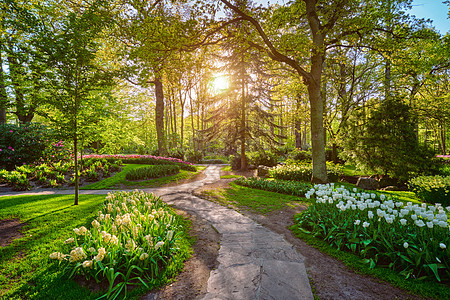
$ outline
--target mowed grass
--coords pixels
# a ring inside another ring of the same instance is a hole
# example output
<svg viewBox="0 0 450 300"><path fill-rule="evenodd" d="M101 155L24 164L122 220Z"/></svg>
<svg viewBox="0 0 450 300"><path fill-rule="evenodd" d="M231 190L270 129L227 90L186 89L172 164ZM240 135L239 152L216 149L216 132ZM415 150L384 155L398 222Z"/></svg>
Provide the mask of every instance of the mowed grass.
<svg viewBox="0 0 450 300"><path fill-rule="evenodd" d="M238 185L232 182L229 188L204 191L203 194L211 197L220 204L231 207L235 207L239 209L249 210L256 213L263 214L288 207L293 207L304 199L298 197L249 188Z"/></svg>
<svg viewBox="0 0 450 300"><path fill-rule="evenodd" d="M31 196L0 197L0 219L18 218L27 224L22 229L23 237L15 240L9 245L0 249L0 299L89 299L95 296L88 290L81 287L73 281L64 279L61 272L49 258L49 254L55 251L58 247L67 237L71 236L73 228L82 226L91 227L90 223L106 197L102 195L80 195L78 207L73 205L74 195L45 195Z"/></svg>
<svg viewBox="0 0 450 300"><path fill-rule="evenodd" d="M122 171L118 172L113 176L86 186L85 186L80 189L87 190L114 189L121 188L133 189L134 188L147 188L158 187L170 183L175 183L181 180L185 180L191 178L206 168L205 166L197 166L197 172L191 172L182 170L178 173L174 175L154 179L139 181L130 181L125 179L126 175L130 170L142 168L150 166L146 164L124 164Z"/></svg>

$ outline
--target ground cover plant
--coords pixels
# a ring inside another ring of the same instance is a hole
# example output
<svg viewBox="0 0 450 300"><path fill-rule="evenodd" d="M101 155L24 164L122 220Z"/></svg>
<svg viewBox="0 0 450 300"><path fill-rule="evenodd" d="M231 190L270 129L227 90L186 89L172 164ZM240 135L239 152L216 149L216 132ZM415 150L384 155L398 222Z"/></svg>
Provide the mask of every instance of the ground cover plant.
<svg viewBox="0 0 450 300"><path fill-rule="evenodd" d="M8 183L15 190L29 190L32 186L49 187L67 187L74 184L74 164L72 160L61 160L59 161L51 161L35 164L24 165L16 167L14 171L0 170L0 182ZM81 165L80 172L80 177L82 181L91 182L96 181L109 176L113 173L119 171L122 164L120 160L109 162L104 159L85 159Z"/></svg>
<svg viewBox="0 0 450 300"><path fill-rule="evenodd" d="M425 204L419 205L411 202L407 203L387 198L384 194L367 193L348 190L342 187L334 187L334 185L318 185L305 195L308 199L315 194L315 201L296 220L298 229L324 240L336 248L359 254L371 268L380 265L389 267L407 278L419 278L424 277L441 282L450 282L450 253L448 247L450 245L449 226L447 214L450 208L439 205L429 206Z"/></svg>
<svg viewBox="0 0 450 300"><path fill-rule="evenodd" d="M66 239L56 252L51 253L49 257L59 262L65 273L71 278L80 273L90 280L100 281L107 280L108 284L107 298L116 298L122 291L127 298L127 285L142 285L148 290L156 287L164 283L181 269L184 261L188 256L190 250L182 218L173 213L161 199L151 194L137 191L131 192L118 192L108 195L104 204L97 214L97 218L92 221L89 229L84 226L74 228L72 237Z"/></svg>
<svg viewBox="0 0 450 300"><path fill-rule="evenodd" d="M296 181L278 180L267 179L263 178L251 177L247 178L241 177L234 181L236 184L256 189L274 192L302 197L311 189L311 184Z"/></svg>

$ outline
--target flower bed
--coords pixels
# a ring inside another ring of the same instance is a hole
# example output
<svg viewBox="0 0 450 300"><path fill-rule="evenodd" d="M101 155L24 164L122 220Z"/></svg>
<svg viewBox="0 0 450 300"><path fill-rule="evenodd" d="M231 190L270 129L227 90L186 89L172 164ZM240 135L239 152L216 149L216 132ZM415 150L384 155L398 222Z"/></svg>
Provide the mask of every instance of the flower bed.
<svg viewBox="0 0 450 300"><path fill-rule="evenodd" d="M309 182L311 181L312 173L312 164L300 164L291 164L281 165L270 169L269 172L270 176L276 179L287 180L291 180ZM333 182L337 182L342 174L342 166L327 162L327 173L329 180Z"/></svg>
<svg viewBox="0 0 450 300"><path fill-rule="evenodd" d="M181 169L189 171L196 171L196 170L192 163L187 162L177 158L166 157L162 157L149 155L87 155L83 158L105 159L108 161L112 161L121 160L125 163L136 164L146 164L155 165L172 164L179 165Z"/></svg>
<svg viewBox="0 0 450 300"><path fill-rule="evenodd" d="M307 199L315 194L315 202L295 220L299 229L316 237L324 240L338 249L354 252L364 258L371 268L377 265L386 266L395 270L406 277L414 277L419 278L423 276L434 278L438 281L450 282L450 243L449 224L447 214L450 210L450 207L445 208L438 204L431 206L400 202L392 199L387 199L385 195L370 194L363 192L358 192L355 188L352 192L342 187L336 188L332 185L317 185L306 194Z"/></svg>
<svg viewBox="0 0 450 300"><path fill-rule="evenodd" d="M235 182L240 185L252 188L268 191L280 193L302 197L306 195L304 194L309 191L312 185L308 183L302 183L293 181L277 180L270 180L261 178L251 177L249 178L238 178Z"/></svg>
<svg viewBox="0 0 450 300"><path fill-rule="evenodd" d="M173 213L160 198L148 193L134 191L132 192L119 192L108 195L101 211L98 212L98 217L92 221L92 226L89 230L85 227L74 228L74 235L66 240L59 251L50 254L50 258L58 260L70 278L76 274L84 274L87 279L93 279L97 282L107 279L109 283L108 297L112 297L121 293L128 284L143 284L148 290L156 287L172 276L181 269L183 261L190 253L182 218Z"/></svg>
<svg viewBox="0 0 450 300"><path fill-rule="evenodd" d="M140 180L156 178L175 174L179 172L181 168L177 165L154 165L152 166L146 167L130 170L126 175L126 179L131 181L136 180Z"/></svg>

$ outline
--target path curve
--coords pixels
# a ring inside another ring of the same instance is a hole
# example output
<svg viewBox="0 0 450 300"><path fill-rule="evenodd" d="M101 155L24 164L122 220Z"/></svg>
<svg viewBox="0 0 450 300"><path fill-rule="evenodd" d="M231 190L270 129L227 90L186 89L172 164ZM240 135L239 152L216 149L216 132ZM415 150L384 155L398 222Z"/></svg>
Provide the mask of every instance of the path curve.
<svg viewBox="0 0 450 300"><path fill-rule="evenodd" d="M304 257L296 251L294 247L281 236L260 225L251 219L233 210L192 195L192 191L206 184L220 180L220 165L209 165L204 172L207 177L198 181L170 187L142 189L162 197L165 202L207 220L222 236L218 258L219 265L217 269L211 271L207 286L207 294L201 299L206 300L218 299L222 300L229 299L275 299L279 300L314 299L309 282L304 263ZM21 194L72 194L72 190L28 192ZM105 194L114 190L80 190L80 194ZM9 195L17 195L16 192Z"/></svg>

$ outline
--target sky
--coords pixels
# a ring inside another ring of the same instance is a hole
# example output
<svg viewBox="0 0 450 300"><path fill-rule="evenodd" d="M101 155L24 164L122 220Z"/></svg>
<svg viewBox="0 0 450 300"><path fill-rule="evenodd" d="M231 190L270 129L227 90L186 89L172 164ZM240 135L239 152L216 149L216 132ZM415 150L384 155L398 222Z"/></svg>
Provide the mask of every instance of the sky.
<svg viewBox="0 0 450 300"><path fill-rule="evenodd" d="M449 6L441 2L444 0L413 0L412 6L413 4L412 10L409 11L409 14L414 15L419 18L430 19L433 21L432 24L443 36L445 33L450 32L450 20L448 17L449 10ZM273 3L277 2L282 5L282 3L285 3L289 0L254 0L254 2L264 4L262 5L267 5L268 2Z"/></svg>
<svg viewBox="0 0 450 300"><path fill-rule="evenodd" d="M410 14L420 18L430 19L433 21L432 25L443 35L448 32L450 32L450 20L448 17L449 8L448 5L442 3L442 0L413 0L413 7L411 11L409 11Z"/></svg>

